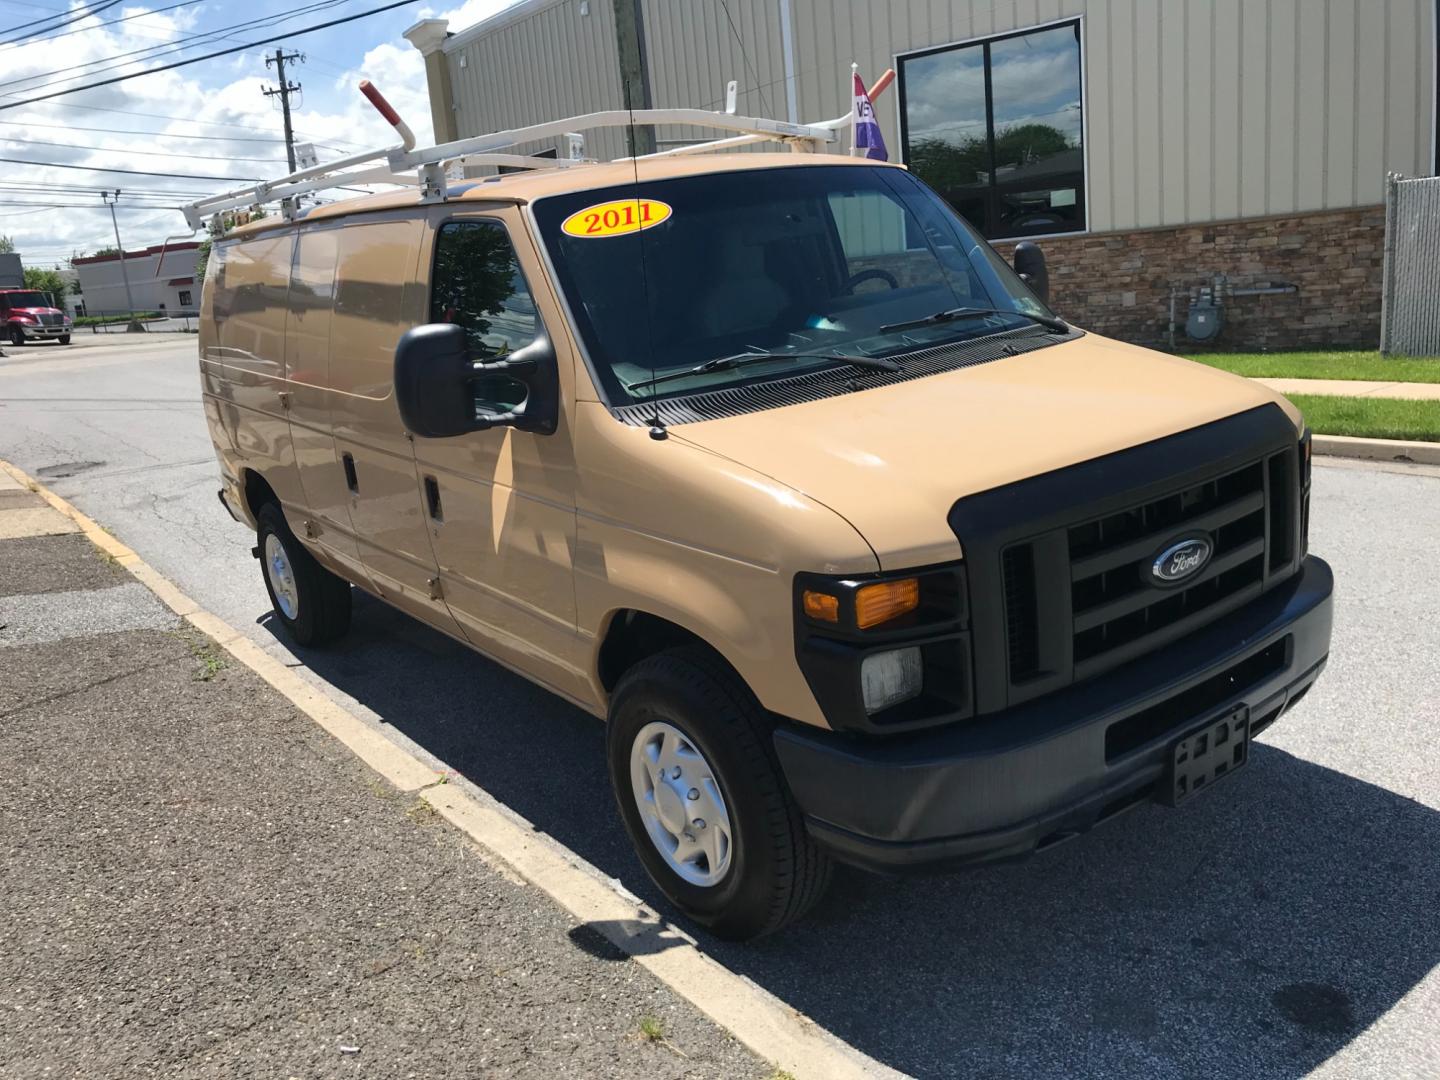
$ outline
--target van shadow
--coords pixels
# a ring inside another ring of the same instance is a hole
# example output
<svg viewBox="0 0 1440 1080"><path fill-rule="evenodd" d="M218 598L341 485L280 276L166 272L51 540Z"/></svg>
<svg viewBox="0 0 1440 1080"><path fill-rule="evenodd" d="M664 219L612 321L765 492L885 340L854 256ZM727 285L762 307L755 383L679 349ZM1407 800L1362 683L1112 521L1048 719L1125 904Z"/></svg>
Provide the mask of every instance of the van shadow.
<svg viewBox="0 0 1440 1080"><path fill-rule="evenodd" d="M708 952L877 1060L915 1076L1069 1077L1091 1075L1299 1077L1333 1056L1413 989L1440 960L1440 815L1413 800L1259 743L1246 770L1180 812L1145 806L1074 842L1020 862L935 877L884 879L841 868L829 895L804 922L745 947L717 941L688 924L663 902L632 853L614 808L604 765L602 725L546 692L357 592L355 628L343 649L298 654L317 673L693 933ZM1305 721L1303 704L1280 725Z"/></svg>

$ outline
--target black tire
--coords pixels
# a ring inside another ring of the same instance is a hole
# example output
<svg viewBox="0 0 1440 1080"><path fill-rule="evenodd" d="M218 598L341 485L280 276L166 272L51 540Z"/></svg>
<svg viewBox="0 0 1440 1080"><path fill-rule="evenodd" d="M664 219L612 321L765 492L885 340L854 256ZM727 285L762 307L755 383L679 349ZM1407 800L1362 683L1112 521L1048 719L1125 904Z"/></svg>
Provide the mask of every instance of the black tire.
<svg viewBox="0 0 1440 1080"><path fill-rule="evenodd" d="M739 677L711 651L693 645L672 650L642 660L622 677L611 700L607 736L607 756L612 785L626 829L650 877L676 906L719 937L743 941L775 931L803 915L821 896L829 883L831 861L807 834L800 811L787 788L772 743L773 721ZM679 729L702 753L719 783L732 823L731 865L717 885L702 887L681 879L657 850L641 818L631 782L630 755L637 734L653 720L662 720Z"/></svg>
<svg viewBox="0 0 1440 1080"><path fill-rule="evenodd" d="M71 344L71 335L66 334L58 337L58 343L63 346Z"/></svg>
<svg viewBox="0 0 1440 1080"><path fill-rule="evenodd" d="M279 506L271 501L263 506L257 516L257 538L262 574L276 618L284 625L293 639L302 646L319 646L343 636L349 626L352 608L350 584L322 567L292 533ZM273 535L282 547L295 584L297 602L293 616L286 614L277 596L265 558L267 539Z"/></svg>
<svg viewBox="0 0 1440 1080"><path fill-rule="evenodd" d="M12 325L9 329L9 340L11 344L17 347L23 346L26 342L23 331L17 326Z"/></svg>

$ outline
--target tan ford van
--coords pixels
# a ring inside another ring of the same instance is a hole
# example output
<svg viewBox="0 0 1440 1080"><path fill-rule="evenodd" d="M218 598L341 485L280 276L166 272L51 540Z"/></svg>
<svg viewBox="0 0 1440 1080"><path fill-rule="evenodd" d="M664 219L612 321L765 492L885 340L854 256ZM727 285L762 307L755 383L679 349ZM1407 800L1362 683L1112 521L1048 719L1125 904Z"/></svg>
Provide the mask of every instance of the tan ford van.
<svg viewBox="0 0 1440 1080"><path fill-rule="evenodd" d="M1310 447L1298 412L1282 398L1242 378L1082 332L1047 309L1042 261L1026 250L1028 286L947 204L902 167L827 155L749 153L562 168L349 200L246 226L215 243L204 287L199 366L228 509L252 529L276 616L302 646L332 641L346 630L354 584L604 719L617 808L649 874L678 906L722 936L753 937L799 916L823 891L832 858L887 872L1001 859L1048 847L1147 799L1177 804L1245 765L1252 739L1306 692L1329 655L1331 572L1306 550Z"/></svg>

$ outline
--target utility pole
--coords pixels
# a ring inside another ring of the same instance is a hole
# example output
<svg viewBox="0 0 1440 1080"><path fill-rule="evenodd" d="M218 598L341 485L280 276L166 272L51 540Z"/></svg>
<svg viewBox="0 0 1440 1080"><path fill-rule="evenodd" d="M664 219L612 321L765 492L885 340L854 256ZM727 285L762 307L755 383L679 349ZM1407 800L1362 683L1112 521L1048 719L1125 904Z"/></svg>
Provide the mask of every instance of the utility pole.
<svg viewBox="0 0 1440 1080"><path fill-rule="evenodd" d="M115 209L115 205L121 193L121 189L116 189L112 196L109 192L101 191L102 201L108 205L111 215L127 306L130 316L127 332L136 332L144 329L136 317L125 260L124 250L119 231Z"/></svg>
<svg viewBox="0 0 1440 1080"><path fill-rule="evenodd" d="M290 107L290 94L301 90L300 84L288 82L285 73L285 65L287 61L305 62L305 55L294 51L288 54L278 47L273 56L267 56L265 62L267 69L273 64L277 70L278 88L265 88L261 91L267 96L279 96L281 100L285 141L290 173L296 172L296 159Z"/></svg>
<svg viewBox="0 0 1440 1080"><path fill-rule="evenodd" d="M633 110L651 108L651 96L641 0L613 0L620 80L625 108ZM654 127L649 125L633 125L627 129L627 140L631 156L639 156L655 152L656 147Z"/></svg>

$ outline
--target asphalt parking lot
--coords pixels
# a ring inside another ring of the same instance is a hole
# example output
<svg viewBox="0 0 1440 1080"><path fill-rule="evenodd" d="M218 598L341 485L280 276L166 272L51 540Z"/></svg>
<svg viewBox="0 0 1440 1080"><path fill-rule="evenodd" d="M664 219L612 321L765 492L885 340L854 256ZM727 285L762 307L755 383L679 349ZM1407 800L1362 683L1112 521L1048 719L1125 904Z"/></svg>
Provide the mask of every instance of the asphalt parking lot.
<svg viewBox="0 0 1440 1080"><path fill-rule="evenodd" d="M1022 863L953 875L895 881L846 872L808 922L746 948L701 939L712 954L883 1063L920 1076L1405 1076L1440 1075L1440 859L1440 755L1433 742L1440 711L1440 585L1427 569L1440 527L1440 469L1317 463L1311 549L1331 561L1338 581L1332 666L1303 704L1260 738L1249 768L1180 812L1146 806L1094 834ZM108 527L191 596L281 656L248 535L226 517L215 499L215 466L201 412L192 341L141 348L15 351L0 363L0 452ZM493 794L594 865L663 909L622 834L604 776L601 730L593 719L378 603L357 597L355 630L337 650L294 653L320 685Z"/></svg>

